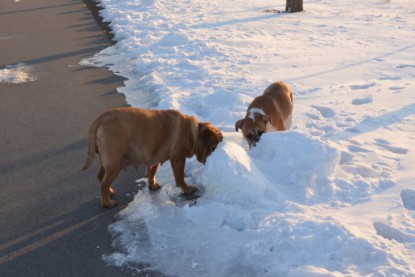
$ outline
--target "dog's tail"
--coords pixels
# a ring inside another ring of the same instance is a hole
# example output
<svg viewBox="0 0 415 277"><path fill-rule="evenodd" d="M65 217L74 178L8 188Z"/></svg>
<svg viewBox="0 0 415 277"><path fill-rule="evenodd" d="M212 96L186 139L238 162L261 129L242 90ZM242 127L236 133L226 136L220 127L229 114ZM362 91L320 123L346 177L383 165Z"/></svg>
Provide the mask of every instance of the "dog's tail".
<svg viewBox="0 0 415 277"><path fill-rule="evenodd" d="M85 162L82 168L82 172L83 171L89 168L92 164L95 157L96 149L96 140L97 132L99 125L100 121L99 118L94 121L89 130L88 137L88 148L87 157Z"/></svg>

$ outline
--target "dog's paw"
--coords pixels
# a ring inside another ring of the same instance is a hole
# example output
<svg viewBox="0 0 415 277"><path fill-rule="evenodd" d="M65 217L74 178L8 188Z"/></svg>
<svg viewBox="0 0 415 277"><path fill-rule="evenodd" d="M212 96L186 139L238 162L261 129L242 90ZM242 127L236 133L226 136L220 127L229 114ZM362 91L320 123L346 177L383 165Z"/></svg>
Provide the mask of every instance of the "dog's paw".
<svg viewBox="0 0 415 277"><path fill-rule="evenodd" d="M198 186L195 192L191 194L185 193L184 192L179 195L179 197L175 198L174 202L176 202L176 204L181 203L186 204L190 204L188 205L192 206L197 204L197 199L201 197L205 191L205 188L202 186Z"/></svg>
<svg viewBox="0 0 415 277"><path fill-rule="evenodd" d="M102 207L107 208L112 208L116 206L118 204L113 200L108 201L110 202L105 203L103 202L101 203Z"/></svg>
<svg viewBox="0 0 415 277"><path fill-rule="evenodd" d="M160 189L161 187L161 185L157 183L153 183L155 184L149 184L148 186L149 190L156 191Z"/></svg>
<svg viewBox="0 0 415 277"><path fill-rule="evenodd" d="M182 187L182 190L184 194L192 194L197 191L197 188L194 186L187 185L186 187Z"/></svg>

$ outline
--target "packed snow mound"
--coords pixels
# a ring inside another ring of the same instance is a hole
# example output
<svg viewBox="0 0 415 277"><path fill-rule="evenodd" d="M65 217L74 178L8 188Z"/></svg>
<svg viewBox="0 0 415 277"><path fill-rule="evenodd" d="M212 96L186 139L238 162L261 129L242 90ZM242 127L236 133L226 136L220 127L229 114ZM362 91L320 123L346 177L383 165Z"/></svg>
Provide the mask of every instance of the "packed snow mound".
<svg viewBox="0 0 415 277"><path fill-rule="evenodd" d="M276 132L264 134L256 147L247 152L235 139L240 135L225 135L225 139L207 161L202 173L200 182L206 187L206 191L224 198L224 201L244 201L255 203L258 198L273 197L273 201L277 201L281 197L285 199L294 199L302 202L322 200L332 196L334 192L332 181L334 172L340 160L340 155L337 149L321 141L297 132Z"/></svg>
<svg viewBox="0 0 415 277"><path fill-rule="evenodd" d="M202 167L194 158L188 164L190 176L187 181L195 182L203 192L197 200L189 201L180 196L180 190L175 187L168 173L171 169L168 163L161 168L159 182L164 185L161 191L154 193L147 191L139 192L132 203L119 214L120 219L109 227L115 237L114 244L116 252L103 258L111 264L122 265L131 263L150 265L152 269L159 270L168 275L185 276L267 276L289 275L298 277L303 273L312 273L318 275L337 275L333 268L345 261L352 261L370 270L374 263L383 263L386 255L363 239L357 237L333 218L313 210L307 203L316 202L335 196L333 178L340 159L339 151L325 142L307 136L297 132L277 132L264 134L255 148L247 150L237 133L225 133L224 139ZM350 269L338 267L345 272ZM173 255L176 262L170 262Z"/></svg>

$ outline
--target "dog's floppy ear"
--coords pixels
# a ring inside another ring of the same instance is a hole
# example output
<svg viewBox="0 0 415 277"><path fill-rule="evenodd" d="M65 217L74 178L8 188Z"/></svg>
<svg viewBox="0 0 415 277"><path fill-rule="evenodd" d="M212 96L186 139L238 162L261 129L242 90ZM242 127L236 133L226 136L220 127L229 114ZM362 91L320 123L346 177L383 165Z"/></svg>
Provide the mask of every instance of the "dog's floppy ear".
<svg viewBox="0 0 415 277"><path fill-rule="evenodd" d="M241 130L243 125L244 119L240 119L242 120L238 120L235 124L235 129L237 133L240 128Z"/></svg>
<svg viewBox="0 0 415 277"><path fill-rule="evenodd" d="M216 146L223 138L221 131L208 122L203 123L199 124L199 128L198 139L196 144L195 151L196 157L198 161L204 164L206 161L207 156L211 154Z"/></svg>

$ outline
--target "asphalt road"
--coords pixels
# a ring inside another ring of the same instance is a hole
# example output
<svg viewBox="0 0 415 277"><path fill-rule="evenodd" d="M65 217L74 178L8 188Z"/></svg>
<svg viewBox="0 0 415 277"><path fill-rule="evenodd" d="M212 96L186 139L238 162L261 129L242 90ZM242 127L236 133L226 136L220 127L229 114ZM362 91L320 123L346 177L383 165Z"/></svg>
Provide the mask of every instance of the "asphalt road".
<svg viewBox="0 0 415 277"><path fill-rule="evenodd" d="M117 207L109 210L100 207L99 186L95 177L98 166L97 159L92 168L84 172L80 170L86 157L86 138L89 127L94 118L107 109L126 105L125 98L116 92L116 88L122 86L122 79L103 69L80 66L79 61L111 45L110 41L100 28L90 11L82 0L0 0L0 70L9 65L24 63L31 66L32 73L37 79L31 82L16 84L0 83L0 276L141 276L134 270L106 265L101 258L103 254L112 253L111 236L107 229L114 220L114 215L133 200L133 194L138 190L135 180L144 173L130 169L120 175L115 182Z"/></svg>

